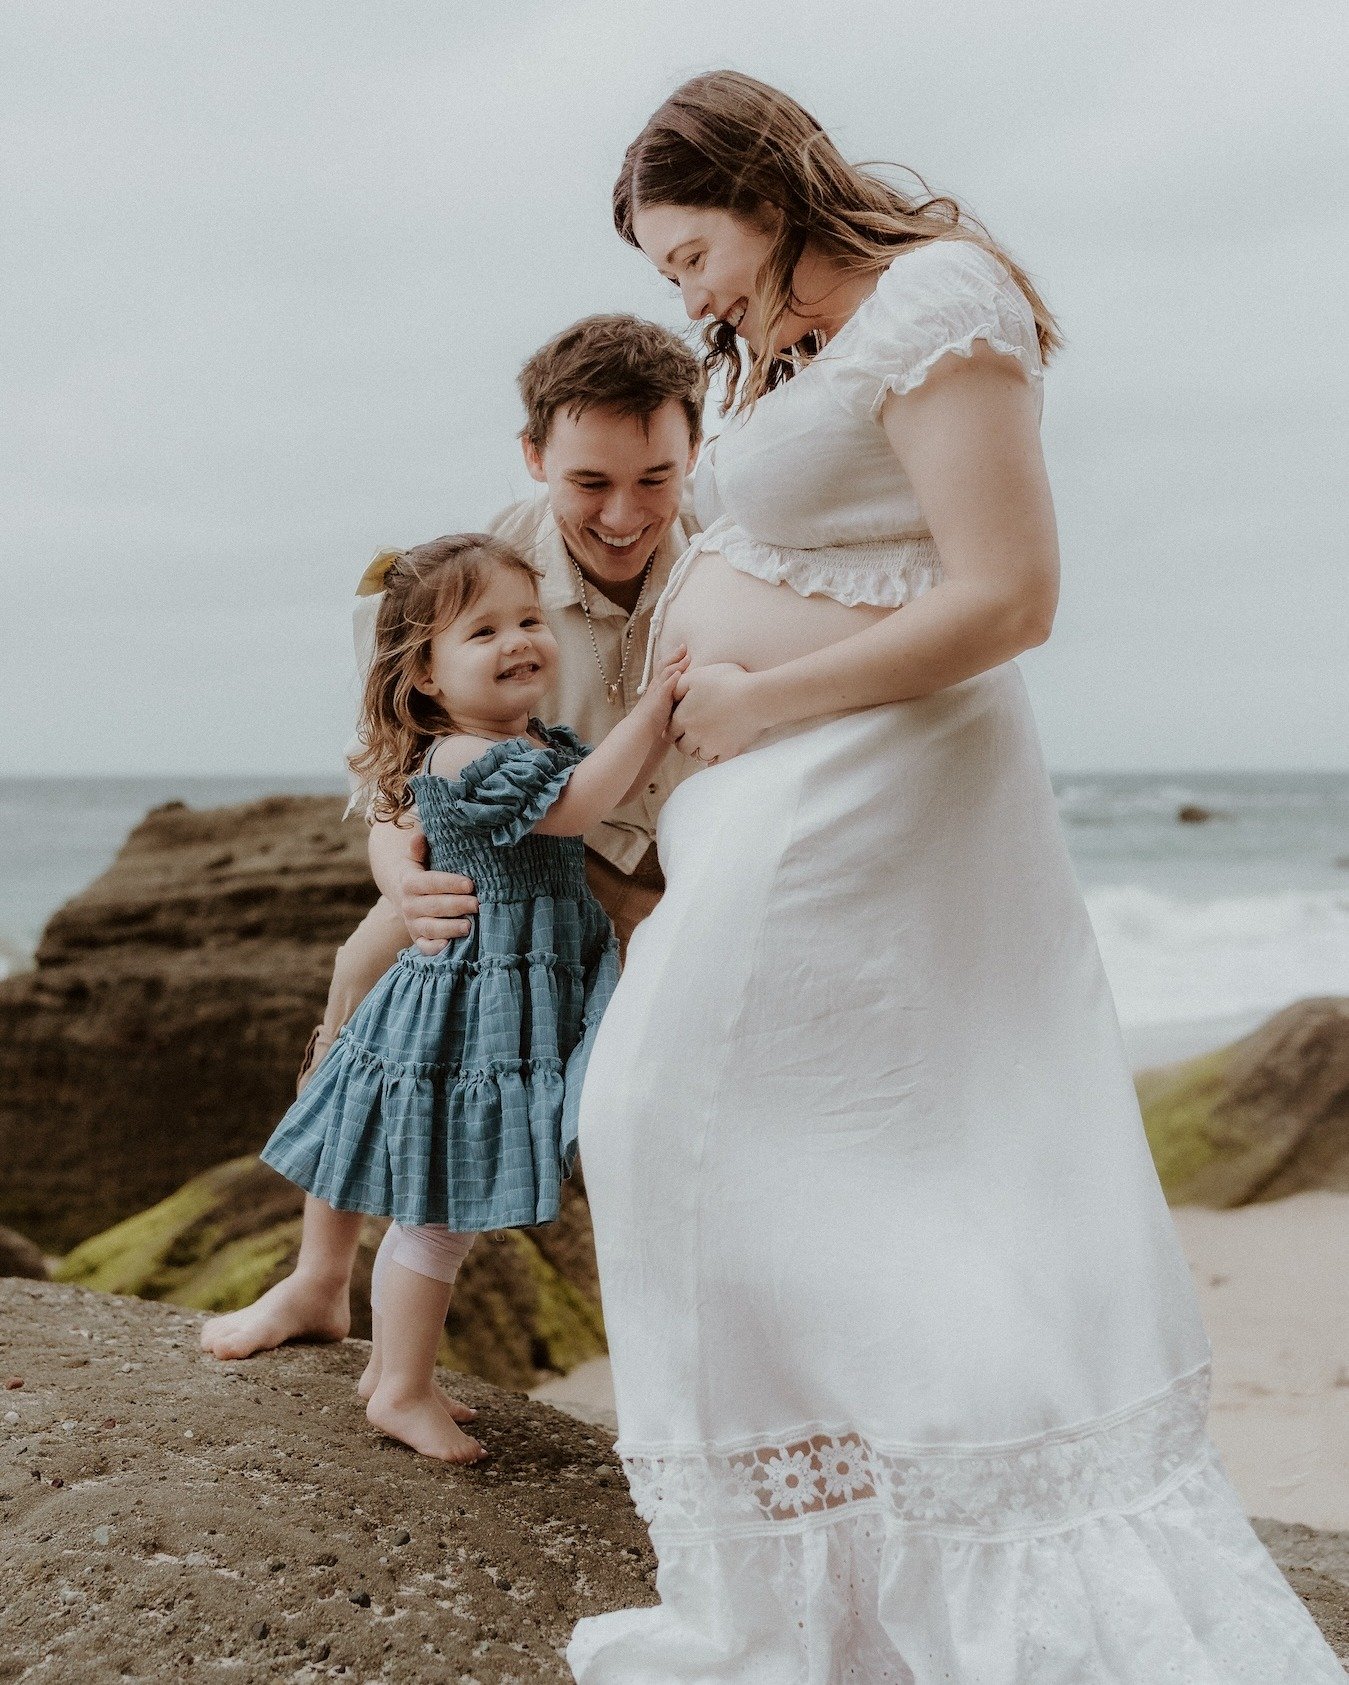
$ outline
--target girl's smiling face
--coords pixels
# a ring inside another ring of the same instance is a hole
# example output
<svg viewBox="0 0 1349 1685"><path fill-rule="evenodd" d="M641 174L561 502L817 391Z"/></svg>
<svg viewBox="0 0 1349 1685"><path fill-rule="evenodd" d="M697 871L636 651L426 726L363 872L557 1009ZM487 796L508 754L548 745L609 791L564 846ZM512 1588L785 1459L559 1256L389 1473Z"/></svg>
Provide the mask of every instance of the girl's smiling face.
<svg viewBox="0 0 1349 1685"><path fill-rule="evenodd" d="M436 699L459 729L490 735L523 733L531 715L555 681L559 652L531 581L514 567L496 567L483 590L463 611L434 635L429 646L427 671L417 688Z"/></svg>

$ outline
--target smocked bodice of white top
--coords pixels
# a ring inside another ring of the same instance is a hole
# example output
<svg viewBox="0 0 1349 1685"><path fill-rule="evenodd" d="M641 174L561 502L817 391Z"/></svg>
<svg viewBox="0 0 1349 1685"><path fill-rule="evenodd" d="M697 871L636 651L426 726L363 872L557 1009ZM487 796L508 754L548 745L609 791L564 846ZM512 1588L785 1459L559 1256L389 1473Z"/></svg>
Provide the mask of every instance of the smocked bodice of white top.
<svg viewBox="0 0 1349 1685"><path fill-rule="evenodd" d="M913 391L948 351L969 357L978 340L1019 362L1040 395L1042 371L1035 321L1028 301L998 259L968 240L939 240L902 254L881 274L876 288L805 370L760 399L747 418L736 418L704 452L693 483L696 509L704 532L687 556L714 550L742 572L846 603L898 607L936 582L940 561L916 497L880 424L880 411L888 394Z"/></svg>

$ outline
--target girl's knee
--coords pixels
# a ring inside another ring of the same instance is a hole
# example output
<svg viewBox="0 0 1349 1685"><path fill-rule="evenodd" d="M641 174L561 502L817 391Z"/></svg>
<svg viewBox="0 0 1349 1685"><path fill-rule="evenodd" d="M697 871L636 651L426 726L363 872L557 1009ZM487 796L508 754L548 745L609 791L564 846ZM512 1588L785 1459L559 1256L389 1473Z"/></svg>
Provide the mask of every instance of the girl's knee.
<svg viewBox="0 0 1349 1685"><path fill-rule="evenodd" d="M397 1228L398 1238L391 1251L393 1261L414 1272L447 1283L453 1282L463 1261L476 1239L476 1234L453 1231L438 1224Z"/></svg>

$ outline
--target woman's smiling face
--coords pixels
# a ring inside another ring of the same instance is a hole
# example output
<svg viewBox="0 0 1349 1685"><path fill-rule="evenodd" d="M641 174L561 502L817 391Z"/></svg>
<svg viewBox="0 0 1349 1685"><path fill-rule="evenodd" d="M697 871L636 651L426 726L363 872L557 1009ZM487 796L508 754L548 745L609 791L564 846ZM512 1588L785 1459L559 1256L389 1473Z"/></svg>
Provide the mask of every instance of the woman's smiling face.
<svg viewBox="0 0 1349 1685"><path fill-rule="evenodd" d="M709 316L731 325L756 353L761 349L756 298L757 277L777 238L771 220L761 222L719 209L658 205L637 209L632 218L632 230L640 248L662 275L679 286L688 316L695 321ZM788 312L776 328L774 351L780 351L795 343L812 324Z"/></svg>

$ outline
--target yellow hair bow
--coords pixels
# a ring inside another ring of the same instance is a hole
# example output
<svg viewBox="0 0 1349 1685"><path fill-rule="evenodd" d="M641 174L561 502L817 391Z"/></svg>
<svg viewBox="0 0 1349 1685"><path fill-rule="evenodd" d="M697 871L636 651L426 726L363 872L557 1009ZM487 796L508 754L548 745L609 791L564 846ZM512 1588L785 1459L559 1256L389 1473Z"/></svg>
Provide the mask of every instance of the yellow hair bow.
<svg viewBox="0 0 1349 1685"><path fill-rule="evenodd" d="M403 552L396 550L383 550L377 554L362 575L357 587L356 596L361 597L379 595L385 590L387 577L390 568L402 558Z"/></svg>

